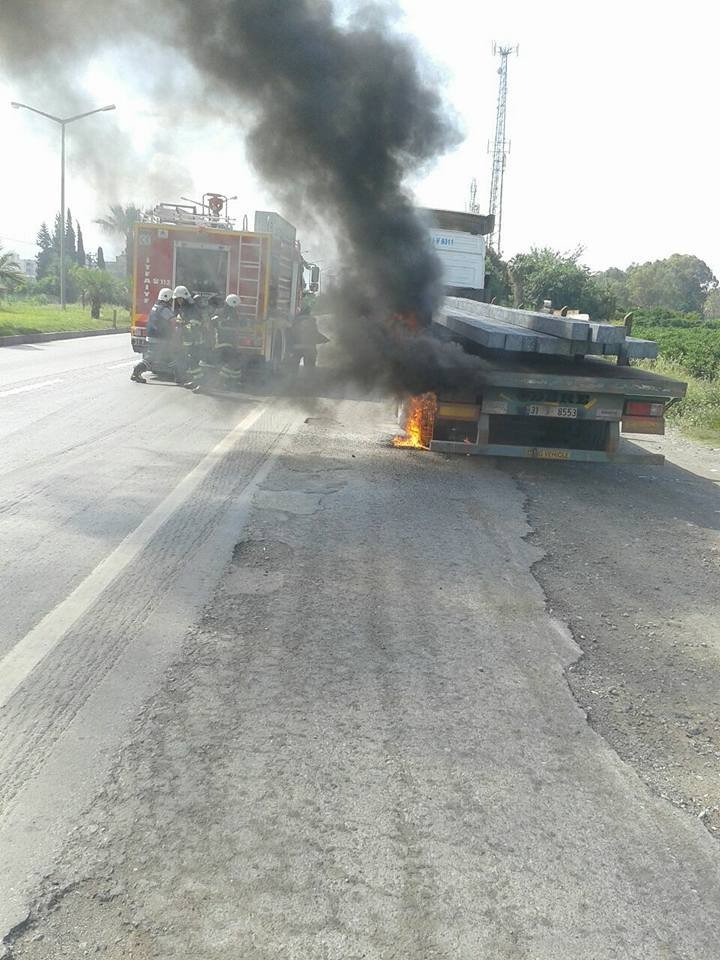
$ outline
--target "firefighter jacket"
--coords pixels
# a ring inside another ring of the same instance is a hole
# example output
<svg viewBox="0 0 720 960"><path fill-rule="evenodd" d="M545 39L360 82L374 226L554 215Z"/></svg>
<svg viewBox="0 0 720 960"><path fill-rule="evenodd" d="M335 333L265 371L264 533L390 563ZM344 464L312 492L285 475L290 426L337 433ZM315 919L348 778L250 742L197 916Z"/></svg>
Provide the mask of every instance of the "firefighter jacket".
<svg viewBox="0 0 720 960"><path fill-rule="evenodd" d="M159 301L153 305L148 316L146 329L148 338L152 340L170 340L173 336L174 332L173 311L166 303Z"/></svg>

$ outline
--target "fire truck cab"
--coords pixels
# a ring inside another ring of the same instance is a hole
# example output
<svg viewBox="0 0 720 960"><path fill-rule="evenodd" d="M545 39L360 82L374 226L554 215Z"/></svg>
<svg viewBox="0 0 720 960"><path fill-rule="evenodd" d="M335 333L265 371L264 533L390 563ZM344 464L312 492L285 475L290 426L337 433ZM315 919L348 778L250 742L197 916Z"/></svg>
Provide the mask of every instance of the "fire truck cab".
<svg viewBox="0 0 720 960"><path fill-rule="evenodd" d="M146 325L149 312L161 288L185 285L206 309L209 297L216 296L223 300L231 292L239 297L238 324L235 333L235 346L250 367L269 362L276 365L285 360L288 343L287 331L300 309L304 287L304 271L312 266L304 261L294 226L275 212L256 211L253 230L248 229L247 216L239 229L227 214L227 198L218 194L204 194L202 202L187 204L160 204L134 227L134 251L131 338L133 350L141 354L147 347Z"/></svg>

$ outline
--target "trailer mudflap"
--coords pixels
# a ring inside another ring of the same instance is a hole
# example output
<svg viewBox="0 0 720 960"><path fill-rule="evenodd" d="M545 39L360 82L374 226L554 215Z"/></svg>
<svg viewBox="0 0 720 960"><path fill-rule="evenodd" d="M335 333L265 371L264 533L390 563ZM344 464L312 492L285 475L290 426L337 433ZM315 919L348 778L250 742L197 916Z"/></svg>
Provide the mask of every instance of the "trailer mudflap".
<svg viewBox="0 0 720 960"><path fill-rule="evenodd" d="M594 450L502 444L480 444L454 441L432 440L429 446L431 452L470 456L495 456L528 459L610 463L641 463L662 465L665 461L664 455L646 450L622 439L615 450Z"/></svg>
<svg viewBox="0 0 720 960"><path fill-rule="evenodd" d="M622 428L623 432L638 434L665 435L665 422L664 417L658 417L632 416L624 415L622 421Z"/></svg>

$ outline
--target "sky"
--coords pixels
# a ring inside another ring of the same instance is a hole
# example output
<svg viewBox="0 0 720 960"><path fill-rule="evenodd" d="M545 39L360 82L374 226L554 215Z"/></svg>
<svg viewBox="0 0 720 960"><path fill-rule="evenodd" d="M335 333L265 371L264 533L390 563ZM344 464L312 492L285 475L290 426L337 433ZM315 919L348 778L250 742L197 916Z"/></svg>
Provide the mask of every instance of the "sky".
<svg viewBox="0 0 720 960"><path fill-rule="evenodd" d="M595 270L665 257L675 252L697 254L720 275L720 245L715 231L720 218L717 172L720 140L717 106L717 38L720 34L720 5L714 0L685 0L684 4L641 0L543 0L509 0L495 4L466 0L401 0L402 16L396 27L412 36L433 65L432 82L443 85L446 100L466 135L463 144L410 184L421 205L463 210L467 207L471 179L476 176L481 212L487 209L490 181L489 143L493 139L498 77L492 42L519 46L519 54L510 58L507 133L510 144L505 180L502 253L506 257L538 245L565 251L584 246L583 260ZM35 256L34 238L41 221L53 219L59 195L59 130L38 116L9 108L13 98L46 109L33 99L33 91L3 78L0 65L0 122L4 142L14 149L0 151L0 244L24 257ZM218 125L207 135L177 141L185 171L173 196L144 195L143 166L138 167L137 181L127 186L126 201L151 202L216 191L238 196L231 211L236 216L277 205L248 167L242 150L242 121L236 130ZM88 109L113 101L119 107L112 116L139 151L160 124L174 136L162 103L145 100L112 65L98 60L78 74L78 85L87 89ZM106 210L108 198L91 191L74 151L69 127L67 202L82 225L88 251L101 243L111 256L118 244L102 235L92 221ZM79 122L102 125L106 113ZM322 249L309 252L321 260Z"/></svg>

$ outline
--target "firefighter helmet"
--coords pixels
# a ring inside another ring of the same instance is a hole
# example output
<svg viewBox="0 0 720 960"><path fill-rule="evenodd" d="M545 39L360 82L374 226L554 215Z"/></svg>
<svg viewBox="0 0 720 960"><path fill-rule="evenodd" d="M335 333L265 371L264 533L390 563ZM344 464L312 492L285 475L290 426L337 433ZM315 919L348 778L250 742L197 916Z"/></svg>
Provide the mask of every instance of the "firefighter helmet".
<svg viewBox="0 0 720 960"><path fill-rule="evenodd" d="M180 299L188 301L188 302L192 300L191 295L187 287L183 285L177 285L173 291L172 295L174 299Z"/></svg>
<svg viewBox="0 0 720 960"><path fill-rule="evenodd" d="M172 300L173 296L173 291L169 288L162 288L159 292L157 298L158 302L168 303Z"/></svg>
<svg viewBox="0 0 720 960"><path fill-rule="evenodd" d="M237 308L240 304L240 299L238 295L234 294L229 294L225 300L227 306L233 308Z"/></svg>

